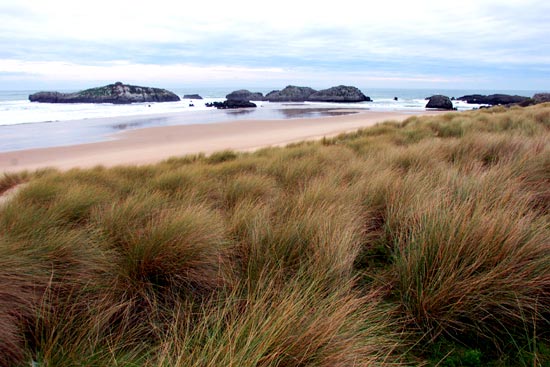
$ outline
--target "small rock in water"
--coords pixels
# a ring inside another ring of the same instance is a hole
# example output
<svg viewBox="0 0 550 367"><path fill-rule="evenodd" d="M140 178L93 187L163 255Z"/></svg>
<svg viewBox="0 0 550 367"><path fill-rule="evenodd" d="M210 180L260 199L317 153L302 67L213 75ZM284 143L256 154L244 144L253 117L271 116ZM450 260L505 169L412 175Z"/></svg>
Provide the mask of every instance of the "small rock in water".
<svg viewBox="0 0 550 367"><path fill-rule="evenodd" d="M182 97L185 99L203 99L200 95L196 94L187 94Z"/></svg>
<svg viewBox="0 0 550 367"><path fill-rule="evenodd" d="M229 100L222 102L218 102L206 103L205 106L208 107L215 107L218 109L226 109L247 108L251 108L258 107L253 103L249 101L242 101Z"/></svg>

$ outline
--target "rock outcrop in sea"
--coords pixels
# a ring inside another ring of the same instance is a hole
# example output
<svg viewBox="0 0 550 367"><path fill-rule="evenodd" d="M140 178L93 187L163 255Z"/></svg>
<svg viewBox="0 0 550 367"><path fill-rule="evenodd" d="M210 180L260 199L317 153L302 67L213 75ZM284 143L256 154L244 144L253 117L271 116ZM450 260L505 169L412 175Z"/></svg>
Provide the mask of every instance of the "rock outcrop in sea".
<svg viewBox="0 0 550 367"><path fill-rule="evenodd" d="M144 102L167 102L180 101L180 98L175 94L165 89L127 85L117 81L115 84L111 84L101 87L88 89L73 93L47 92L40 92L29 95L29 100L33 102L58 103L102 103L125 104Z"/></svg>
<svg viewBox="0 0 550 367"><path fill-rule="evenodd" d="M229 100L227 100L222 102L218 102L206 103L205 106L208 107L214 107L218 109L226 109L247 108L253 108L258 107L253 103L249 101Z"/></svg>
<svg viewBox="0 0 550 367"><path fill-rule="evenodd" d="M182 97L185 99L194 99L199 100L204 99L198 94L186 94Z"/></svg>
<svg viewBox="0 0 550 367"><path fill-rule="evenodd" d="M426 108L431 108L447 110L452 110L453 108L453 104L449 97L442 95L435 95L430 97L428 102L426 106Z"/></svg>
<svg viewBox="0 0 550 367"><path fill-rule="evenodd" d="M318 91L310 95L307 100L314 102L355 102L372 101L369 97L365 96L358 88L351 86L345 86L341 85L339 86L333 87L323 90Z"/></svg>
<svg viewBox="0 0 550 367"><path fill-rule="evenodd" d="M309 87L302 87L290 85L281 90L274 90L267 94L264 98L265 101L274 102L302 102L307 101L309 97L317 91Z"/></svg>
<svg viewBox="0 0 550 367"><path fill-rule="evenodd" d="M307 101L318 102L346 102L351 103L355 102L372 101L369 97L365 96L358 88L351 86L344 86L342 85L319 91L317 91L309 87L302 87L290 85L281 90L273 90L264 97L261 93L256 93L245 90L239 90L232 92L226 96L227 101L244 101L248 102L252 100L256 101L283 102L303 102Z"/></svg>
<svg viewBox="0 0 550 367"><path fill-rule="evenodd" d="M519 104L528 100L529 100L529 97L514 95L501 94L485 95L476 94L472 95L467 95L457 98L457 100L465 101L470 104L479 104L496 105L500 105Z"/></svg>
<svg viewBox="0 0 550 367"><path fill-rule="evenodd" d="M240 90L234 91L226 95L227 100L223 102L215 102L206 104L207 107L215 107L219 109L225 109L248 108L253 108L257 107L255 103L250 102L251 100L262 101L263 99L263 94L258 92L254 93L244 89Z"/></svg>
<svg viewBox="0 0 550 367"><path fill-rule="evenodd" d="M238 101L249 101L253 100L258 101L262 101L263 99L263 94L258 92L251 92L247 90L244 89L240 90L234 91L226 95L227 100Z"/></svg>

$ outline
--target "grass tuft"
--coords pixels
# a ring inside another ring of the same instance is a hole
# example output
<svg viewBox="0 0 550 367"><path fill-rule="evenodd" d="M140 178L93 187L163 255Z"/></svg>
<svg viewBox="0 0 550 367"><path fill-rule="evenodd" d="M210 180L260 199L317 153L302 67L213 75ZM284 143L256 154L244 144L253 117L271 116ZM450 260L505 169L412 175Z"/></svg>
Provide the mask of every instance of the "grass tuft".
<svg viewBox="0 0 550 367"><path fill-rule="evenodd" d="M401 123L391 122L315 142L299 142L283 148L269 147L253 153L222 152L172 158L156 165L10 174L0 178L0 195L17 185L18 191L0 206L0 365L91 366L391 366L400 365L481 366L545 365L550 359L550 156L550 104L510 109L502 107L427 117L414 116Z"/></svg>

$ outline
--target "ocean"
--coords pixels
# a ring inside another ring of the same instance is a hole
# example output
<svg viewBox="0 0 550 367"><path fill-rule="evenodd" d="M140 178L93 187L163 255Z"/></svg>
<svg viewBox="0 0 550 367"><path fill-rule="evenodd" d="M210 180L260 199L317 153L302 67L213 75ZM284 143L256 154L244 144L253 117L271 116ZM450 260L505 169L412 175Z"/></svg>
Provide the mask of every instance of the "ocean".
<svg viewBox="0 0 550 367"><path fill-rule="evenodd" d="M181 97L185 94L200 94L203 100L192 100L184 99L180 102L142 103L127 105L101 104L65 104L31 103L27 97L37 90L8 90L0 91L0 152L34 148L48 147L87 143L111 139L114 132L125 130L158 126L223 122L241 119L285 119L322 116L328 109L341 108L366 109L376 111L423 111L427 102L425 98L435 94L442 94L451 97L458 97L469 94L486 94L501 93L531 96L538 91L503 91L412 89L387 89L359 88L374 101L368 102L345 104L323 103L279 103L257 102L258 108L242 111L218 110L206 107L204 103L225 100L225 95L238 88L172 88L171 90ZM470 105L460 101L454 101L454 106L459 110L477 109L480 105ZM276 88L251 88L250 91L266 93ZM107 116L117 118L106 120Z"/></svg>

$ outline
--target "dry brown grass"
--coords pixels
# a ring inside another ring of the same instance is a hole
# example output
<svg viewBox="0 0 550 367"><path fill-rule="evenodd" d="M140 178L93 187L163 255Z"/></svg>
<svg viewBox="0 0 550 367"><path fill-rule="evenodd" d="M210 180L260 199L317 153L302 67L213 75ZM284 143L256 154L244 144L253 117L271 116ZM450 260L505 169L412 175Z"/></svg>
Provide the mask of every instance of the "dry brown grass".
<svg viewBox="0 0 550 367"><path fill-rule="evenodd" d="M5 177L0 183L0 190L29 181L0 211L0 365L28 365L33 360L44 366L82 365L239 366L384 366L415 358L412 363L420 363L431 342L447 338L478 348L503 351L522 342L526 333L542 344L547 341L550 294L550 105L518 109L497 108L425 118L413 117L401 124L391 122L346 135L279 148L267 148L254 153L221 152L207 158L202 155L171 159L157 165L57 172L49 171Z"/></svg>

